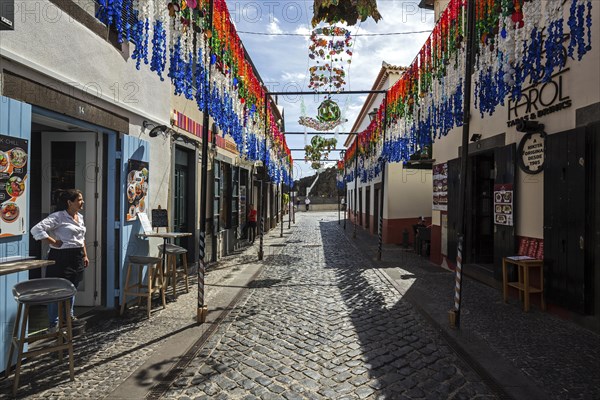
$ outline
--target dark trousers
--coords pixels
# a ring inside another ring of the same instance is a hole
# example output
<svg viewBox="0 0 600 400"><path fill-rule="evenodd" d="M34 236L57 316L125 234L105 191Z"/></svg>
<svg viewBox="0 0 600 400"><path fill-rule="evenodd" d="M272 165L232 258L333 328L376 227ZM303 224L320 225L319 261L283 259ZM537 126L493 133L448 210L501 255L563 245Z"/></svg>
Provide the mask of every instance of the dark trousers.
<svg viewBox="0 0 600 400"><path fill-rule="evenodd" d="M71 249L50 249L48 256L48 260L54 260L56 264L46 267L46 277L54 277L68 279L76 288L83 279L84 269L84 255L83 248L73 248ZM48 304L49 327L56 326L58 322L58 303ZM75 296L71 300L71 315L73 315Z"/></svg>
<svg viewBox="0 0 600 400"><path fill-rule="evenodd" d="M249 221L247 224L247 229L248 233L247 235L248 239L250 242L254 242L256 235L257 222L255 221Z"/></svg>

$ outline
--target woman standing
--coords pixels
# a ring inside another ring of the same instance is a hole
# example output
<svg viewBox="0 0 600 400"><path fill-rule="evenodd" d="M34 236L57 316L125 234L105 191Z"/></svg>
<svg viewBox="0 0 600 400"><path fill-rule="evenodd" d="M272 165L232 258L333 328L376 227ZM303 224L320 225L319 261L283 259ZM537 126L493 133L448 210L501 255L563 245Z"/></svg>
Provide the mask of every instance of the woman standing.
<svg viewBox="0 0 600 400"><path fill-rule="evenodd" d="M76 288L83 278L84 269L89 265L85 244L85 236L86 230L82 216L79 211L83 209L84 201L81 191L74 189L58 190L58 199L56 211L40 222L30 230L35 240L46 240L50 246L48 260L54 260L56 264L46 267L46 277L56 277L68 279ZM49 331L56 331L58 323L58 305L56 303L48 305ZM71 300L71 316L73 316L75 296Z"/></svg>

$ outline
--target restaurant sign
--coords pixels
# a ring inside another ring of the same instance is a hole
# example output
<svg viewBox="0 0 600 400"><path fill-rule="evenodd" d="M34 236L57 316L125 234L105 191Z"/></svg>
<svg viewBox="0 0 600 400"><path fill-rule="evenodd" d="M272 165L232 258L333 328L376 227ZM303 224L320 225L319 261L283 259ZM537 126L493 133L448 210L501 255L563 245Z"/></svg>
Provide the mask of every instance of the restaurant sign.
<svg viewBox="0 0 600 400"><path fill-rule="evenodd" d="M543 132L532 132L525 134L519 145L518 151L519 157L518 159L519 165L523 171L529 174L536 174L542 171L545 163L545 140L546 134Z"/></svg>
<svg viewBox="0 0 600 400"><path fill-rule="evenodd" d="M566 68L553 76L548 82L532 85L523 89L520 98L515 98L511 96L508 101L508 117L507 126L510 127L516 126L521 121L531 121L545 116L571 107L572 103L571 97L565 94L565 88L563 76L570 68Z"/></svg>

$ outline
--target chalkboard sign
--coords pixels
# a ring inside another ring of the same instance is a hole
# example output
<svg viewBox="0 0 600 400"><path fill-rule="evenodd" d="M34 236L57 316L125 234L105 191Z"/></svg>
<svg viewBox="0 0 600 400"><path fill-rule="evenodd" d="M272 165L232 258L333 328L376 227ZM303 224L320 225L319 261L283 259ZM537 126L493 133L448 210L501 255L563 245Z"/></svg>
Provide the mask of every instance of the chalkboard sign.
<svg viewBox="0 0 600 400"><path fill-rule="evenodd" d="M153 228L164 227L168 227L168 213L166 209L153 209L151 210L152 222L152 226Z"/></svg>

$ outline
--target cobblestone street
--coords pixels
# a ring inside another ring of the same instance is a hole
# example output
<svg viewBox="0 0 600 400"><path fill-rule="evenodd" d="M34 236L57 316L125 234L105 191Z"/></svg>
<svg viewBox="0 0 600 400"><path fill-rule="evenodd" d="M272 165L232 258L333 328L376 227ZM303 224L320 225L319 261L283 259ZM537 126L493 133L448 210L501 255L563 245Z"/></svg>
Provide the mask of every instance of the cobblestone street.
<svg viewBox="0 0 600 400"><path fill-rule="evenodd" d="M340 227L331 214L308 214L302 214L279 252L266 256L266 266L261 275L218 331L211 339L202 355L193 360L165 397L174 399L199 398L289 399L418 398L442 399L451 398L493 398L492 393L480 380L444 343L439 336L377 271L369 268L365 259L340 232Z"/></svg>
<svg viewBox="0 0 600 400"><path fill-rule="evenodd" d="M60 363L54 355L37 358L24 365L18 398L35 399L334 399L491 399L495 398L536 399L597 399L599 394L598 360L600 348L599 335L536 308L525 314L516 300L504 305L499 291L472 280L466 280L463 305L464 319L460 330L449 330L446 313L452 298L453 274L396 245L385 245L382 262L373 260L378 240L359 228L355 240L351 222L345 231L333 212L299 213L290 230L286 220L282 238L279 225L264 236L265 260L257 260L258 242L239 250L210 267L205 280L209 314L205 324L196 324L197 289L195 277L187 294L180 285L177 297L169 296L166 310L154 303L151 318L147 320L145 307L132 307L121 317L112 309L90 315L87 330L75 339L75 382L69 381L67 363ZM0 380L0 399L8 399L13 378Z"/></svg>

